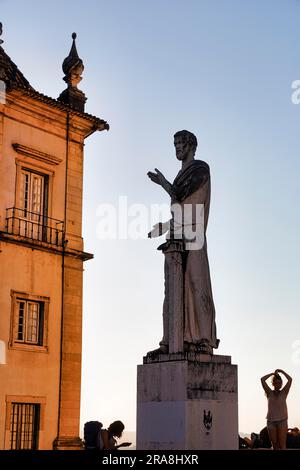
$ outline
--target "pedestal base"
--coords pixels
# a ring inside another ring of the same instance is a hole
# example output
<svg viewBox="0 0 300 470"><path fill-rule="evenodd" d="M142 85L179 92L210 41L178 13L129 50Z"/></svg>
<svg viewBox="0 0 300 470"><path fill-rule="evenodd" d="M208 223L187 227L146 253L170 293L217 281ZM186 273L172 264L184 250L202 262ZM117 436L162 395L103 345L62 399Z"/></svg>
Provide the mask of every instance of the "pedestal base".
<svg viewBox="0 0 300 470"><path fill-rule="evenodd" d="M238 406L237 383L237 365L232 365L230 356L208 355L196 353L177 353L175 354L163 354L151 362L150 358L144 358L144 364L138 366L137 383L137 449L150 450L197 450L238 449Z"/></svg>

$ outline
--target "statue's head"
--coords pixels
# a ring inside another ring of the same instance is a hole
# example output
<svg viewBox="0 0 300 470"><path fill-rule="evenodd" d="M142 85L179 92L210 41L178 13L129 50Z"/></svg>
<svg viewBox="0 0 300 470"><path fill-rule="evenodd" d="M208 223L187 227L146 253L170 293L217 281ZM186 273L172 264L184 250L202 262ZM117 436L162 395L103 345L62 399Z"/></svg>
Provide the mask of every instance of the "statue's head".
<svg viewBox="0 0 300 470"><path fill-rule="evenodd" d="M198 144L196 136L192 133L186 130L182 130L175 133L174 138L174 144L176 151L176 155L177 159L181 161L186 160L189 156L193 158L195 154Z"/></svg>

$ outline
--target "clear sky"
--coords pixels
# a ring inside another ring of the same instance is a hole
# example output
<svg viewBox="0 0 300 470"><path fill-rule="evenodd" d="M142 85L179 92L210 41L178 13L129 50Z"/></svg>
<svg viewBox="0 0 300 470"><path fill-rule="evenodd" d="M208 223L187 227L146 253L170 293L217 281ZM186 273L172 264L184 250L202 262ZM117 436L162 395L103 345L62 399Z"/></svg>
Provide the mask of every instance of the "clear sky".
<svg viewBox="0 0 300 470"><path fill-rule="evenodd" d="M129 204L169 203L166 194L146 177L147 171L158 167L171 180L179 169L173 147L173 135L177 130L188 129L197 135L199 143L197 157L206 160L211 167L212 197L208 236L208 245L218 333L221 342L218 353L231 356L239 371L239 410L240 432L259 431L265 424L266 401L258 378L276 368L283 368L295 378L288 401L290 426L300 426L300 325L299 306L300 252L299 248L300 230L299 214L300 166L299 149L300 107L291 102L292 82L300 78L300 1L296 0L104 0L0 1L0 20L4 25L4 47L34 87L45 94L56 98L65 87L61 65L71 46L71 32L77 31L77 50L85 65L84 78L79 86L88 96L86 110L108 121L112 127L110 131L95 134L87 140L85 148L84 199L84 227L85 249L96 256L85 264L82 399L82 423L90 419L99 419L106 425L115 419L123 419L128 430L135 430L136 390L136 368L146 352L157 347L162 333L163 255L155 249L162 240L100 240L97 234L97 210L103 202L117 205L120 196L127 196Z"/></svg>

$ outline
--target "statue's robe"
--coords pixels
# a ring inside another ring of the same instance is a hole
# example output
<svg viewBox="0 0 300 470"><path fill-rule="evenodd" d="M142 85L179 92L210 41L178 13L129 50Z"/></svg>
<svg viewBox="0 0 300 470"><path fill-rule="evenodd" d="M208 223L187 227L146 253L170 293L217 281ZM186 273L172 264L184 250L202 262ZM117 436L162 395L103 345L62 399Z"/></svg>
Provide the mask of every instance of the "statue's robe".
<svg viewBox="0 0 300 470"><path fill-rule="evenodd" d="M211 285L209 265L207 252L206 231L209 216L211 187L210 186L210 172L208 164L199 160L193 160L186 169L180 170L174 181L172 186L173 194L171 204L178 203L182 206L186 204L190 204L194 206L201 203L204 207L204 242L201 249L186 249L186 244L183 238L184 274L184 341L186 344L201 345L207 345L209 349L218 347L219 341L216 336L215 311ZM164 336L160 345L168 345L168 302L166 294L164 305ZM194 231L196 228L195 210L193 214L192 222ZM168 266L165 265L165 275L167 276ZM166 245L173 242L169 240ZM162 244L161 249L165 249Z"/></svg>

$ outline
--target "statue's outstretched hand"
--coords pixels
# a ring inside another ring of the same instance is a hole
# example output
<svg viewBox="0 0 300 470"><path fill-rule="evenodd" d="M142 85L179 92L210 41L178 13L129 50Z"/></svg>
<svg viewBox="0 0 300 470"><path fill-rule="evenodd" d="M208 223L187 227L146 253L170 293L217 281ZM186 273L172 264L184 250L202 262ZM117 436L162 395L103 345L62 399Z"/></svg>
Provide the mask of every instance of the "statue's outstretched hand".
<svg viewBox="0 0 300 470"><path fill-rule="evenodd" d="M167 232L169 230L170 222L171 221L166 221L168 222L160 222L154 225L152 229L148 234L148 238L155 238L160 236Z"/></svg>
<svg viewBox="0 0 300 470"><path fill-rule="evenodd" d="M164 186L166 182L166 179L162 173L156 168L155 167L155 172L150 172L150 170L147 174L150 179L155 183L161 186Z"/></svg>

